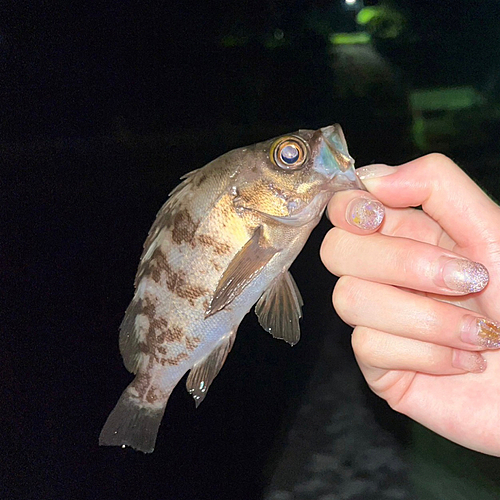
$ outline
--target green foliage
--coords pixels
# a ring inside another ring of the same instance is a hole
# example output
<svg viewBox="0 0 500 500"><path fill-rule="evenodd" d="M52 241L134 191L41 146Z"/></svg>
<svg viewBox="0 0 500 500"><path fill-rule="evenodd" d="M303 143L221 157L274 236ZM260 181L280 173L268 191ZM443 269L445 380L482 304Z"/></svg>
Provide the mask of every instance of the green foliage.
<svg viewBox="0 0 500 500"><path fill-rule="evenodd" d="M397 10L388 6L383 5L379 6L372 6L363 8L356 16L356 22L365 28L368 33L378 38L390 39L398 37L403 31L405 27L406 21L405 17Z"/></svg>

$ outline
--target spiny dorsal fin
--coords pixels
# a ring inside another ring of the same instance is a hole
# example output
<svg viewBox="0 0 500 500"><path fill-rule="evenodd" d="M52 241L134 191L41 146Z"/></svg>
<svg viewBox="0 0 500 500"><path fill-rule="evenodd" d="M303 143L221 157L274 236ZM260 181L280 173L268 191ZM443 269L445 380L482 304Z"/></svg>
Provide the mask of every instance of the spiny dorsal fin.
<svg viewBox="0 0 500 500"><path fill-rule="evenodd" d="M255 309L260 325L275 338L282 339L292 345L296 344L300 339L300 329L299 320L302 316L302 309L303 301L298 288L290 272L286 271L279 276L272 285L261 297L257 303Z"/></svg>
<svg viewBox="0 0 500 500"><path fill-rule="evenodd" d="M225 361L228 354L233 346L237 330L233 330L219 341L216 347L203 359L192 367L186 382L186 387L188 391L193 397L197 407L204 399L210 386L220 370Z"/></svg>
<svg viewBox="0 0 500 500"><path fill-rule="evenodd" d="M219 282L210 304L205 314L208 317L221 310L233 301L243 290L250 283L251 283L269 261L279 251L273 247L265 246L262 235L262 226L258 226L250 239L241 249L232 260L223 274Z"/></svg>

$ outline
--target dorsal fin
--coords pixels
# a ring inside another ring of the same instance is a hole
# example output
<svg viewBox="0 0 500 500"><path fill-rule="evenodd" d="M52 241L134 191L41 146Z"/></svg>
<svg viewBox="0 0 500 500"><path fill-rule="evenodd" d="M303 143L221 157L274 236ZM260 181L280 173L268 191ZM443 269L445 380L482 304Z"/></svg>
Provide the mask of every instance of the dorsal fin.
<svg viewBox="0 0 500 500"><path fill-rule="evenodd" d="M236 334L236 328L220 340L210 354L197 363L192 367L186 382L186 387L188 391L193 397L197 407L203 401L212 382L219 372L225 361L228 354L233 346Z"/></svg>
<svg viewBox="0 0 500 500"><path fill-rule="evenodd" d="M122 356L124 364L127 370L132 373L137 373L141 358L141 351L139 347L139 338L135 323L137 315L141 313L142 308L140 299L135 297L131 302L126 310L124 318L120 326L119 344L120 352Z"/></svg>

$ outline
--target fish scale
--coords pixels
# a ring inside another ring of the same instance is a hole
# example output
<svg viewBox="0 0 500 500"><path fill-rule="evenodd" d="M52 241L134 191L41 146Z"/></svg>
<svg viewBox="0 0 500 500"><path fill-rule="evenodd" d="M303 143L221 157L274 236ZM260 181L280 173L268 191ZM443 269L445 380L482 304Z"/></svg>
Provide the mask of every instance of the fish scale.
<svg viewBox="0 0 500 500"><path fill-rule="evenodd" d="M186 384L197 405L203 400L233 345L239 323L255 303L260 324L265 330L293 345L299 340L303 302L298 289L288 270L320 219L328 201L337 190L364 189L354 172L354 161L350 158L340 125L333 125L316 131L302 130L251 146L229 152L200 169L187 174L160 210L145 242L135 282L135 294L125 314L120 333L120 349L126 368L136 376L125 390L105 423L99 439L101 445L129 446L144 452L153 452L158 430L171 392L186 372L190 370Z"/></svg>

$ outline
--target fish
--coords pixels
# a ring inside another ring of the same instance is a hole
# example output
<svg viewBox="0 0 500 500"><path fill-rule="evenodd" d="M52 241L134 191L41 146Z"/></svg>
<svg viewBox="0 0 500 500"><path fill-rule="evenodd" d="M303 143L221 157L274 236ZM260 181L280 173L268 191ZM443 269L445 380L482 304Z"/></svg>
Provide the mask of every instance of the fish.
<svg viewBox="0 0 500 500"><path fill-rule="evenodd" d="M233 346L239 324L254 305L260 326L274 337L293 345L299 342L303 300L289 269L321 218L327 204L336 191L365 188L357 176L340 124L336 124L316 130L302 130L228 152L201 168L186 174L159 211L146 239L135 279L135 292L120 327L119 346L125 366L135 377L122 394L99 435L99 445L129 447L147 453L152 452L169 397L175 387L189 370L186 386L197 406L202 402Z"/></svg>

